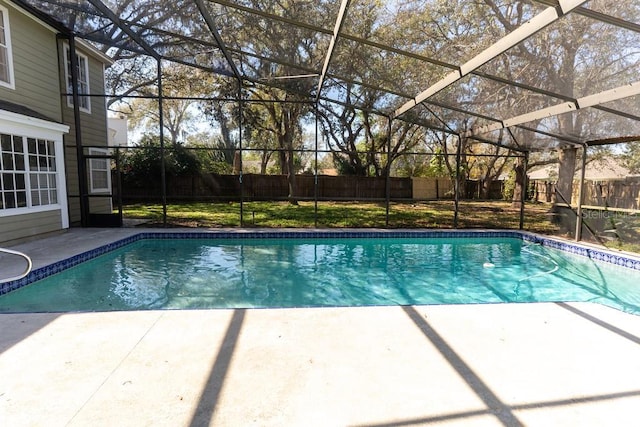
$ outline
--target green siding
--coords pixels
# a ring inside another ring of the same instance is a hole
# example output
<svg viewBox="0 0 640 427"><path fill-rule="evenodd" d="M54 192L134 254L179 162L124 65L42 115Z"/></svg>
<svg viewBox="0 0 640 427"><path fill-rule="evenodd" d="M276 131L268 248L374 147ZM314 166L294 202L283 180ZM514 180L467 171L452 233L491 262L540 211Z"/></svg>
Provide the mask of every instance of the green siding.
<svg viewBox="0 0 640 427"><path fill-rule="evenodd" d="M90 213L112 213L112 206L111 199L106 197L93 197L89 199L90 209Z"/></svg>
<svg viewBox="0 0 640 427"><path fill-rule="evenodd" d="M90 97L91 107L91 112L80 111L82 142L82 146L107 146L107 140L106 106L104 97ZM105 90L104 88L103 65L89 55L88 59L89 65L89 76L90 80L89 84L91 93L95 95L104 95ZM65 123L71 126L70 132L67 137L70 144L75 144L75 120L73 108L68 106L66 99L62 99L63 118ZM64 84L64 70L60 69L60 84ZM78 51L86 55L87 53L78 48ZM62 55L63 49L61 41L60 51ZM61 55L61 67L63 61Z"/></svg>
<svg viewBox="0 0 640 427"><path fill-rule="evenodd" d="M14 72L14 89L0 87L0 98L32 109L58 122L64 123L70 126L70 133L64 136L64 153L68 194L77 197L68 197L70 224L80 223L79 196L74 111L67 104L67 99L60 94L66 92L66 85L64 69L64 41L58 39L55 32L20 11L6 0L0 0L0 4L8 9ZM61 229L60 211L56 210L4 217L0 217L0 241L5 241L24 238ZM82 139L83 146L107 146L107 136L106 106L104 97L91 97L91 113L80 112ZM104 95L104 74L102 61L81 46L77 46L77 50L88 57L90 92L94 94ZM92 203L91 213L110 213L109 205L103 199Z"/></svg>
<svg viewBox="0 0 640 427"><path fill-rule="evenodd" d="M80 224L81 220L80 211L79 198L75 197L69 198L68 207L69 211L70 223L72 225L76 225Z"/></svg>
<svg viewBox="0 0 640 427"><path fill-rule="evenodd" d="M61 214L59 210L52 210L50 211L38 212L4 217L0 217L0 242L5 242L13 240L27 238L36 235L60 230L62 229Z"/></svg>
<svg viewBox="0 0 640 427"><path fill-rule="evenodd" d="M57 70L58 66L56 34L11 6L7 6L6 2L0 1L1 5L7 7L9 14L14 71L15 89L0 87L0 97L4 100L25 106L41 113L55 121L61 122L62 118L58 76L53 72L43 72L43 70Z"/></svg>
<svg viewBox="0 0 640 427"><path fill-rule="evenodd" d="M16 9L5 1L0 0L0 4L8 9L14 72L14 89L0 87L0 98L32 109L57 122L62 122L62 109L60 103L60 95L58 74L54 71L58 69L57 42L55 33ZM53 210L0 217L0 241L4 242L19 239L27 238L34 235L56 231L62 229L61 211ZM50 70L55 72L46 72L42 70Z"/></svg>

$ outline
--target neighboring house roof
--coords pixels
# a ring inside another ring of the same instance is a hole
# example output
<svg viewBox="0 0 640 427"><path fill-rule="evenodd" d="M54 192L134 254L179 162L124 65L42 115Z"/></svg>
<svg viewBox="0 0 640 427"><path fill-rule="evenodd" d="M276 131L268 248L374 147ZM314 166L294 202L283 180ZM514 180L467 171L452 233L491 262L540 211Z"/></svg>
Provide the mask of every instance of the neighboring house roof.
<svg viewBox="0 0 640 427"><path fill-rule="evenodd" d="M319 175L338 176L339 174L338 170L334 168L328 168L324 169L319 169L318 173Z"/></svg>
<svg viewBox="0 0 640 427"><path fill-rule="evenodd" d="M259 160L249 160L243 159L242 164L243 171L246 173L259 172L261 168L261 161Z"/></svg>
<svg viewBox="0 0 640 427"><path fill-rule="evenodd" d="M622 165L620 161L614 158L609 157L591 161L587 164L585 174L585 179L592 180L599 180L622 179L631 175L630 170ZM558 164L532 169L528 174L529 179L534 180L542 180L555 181L558 176ZM575 175L576 180L579 176L581 168L578 168Z"/></svg>
<svg viewBox="0 0 640 427"><path fill-rule="evenodd" d="M13 103L0 99L0 110L3 110L22 115L47 121L57 123L61 123L47 116L29 108L18 104Z"/></svg>

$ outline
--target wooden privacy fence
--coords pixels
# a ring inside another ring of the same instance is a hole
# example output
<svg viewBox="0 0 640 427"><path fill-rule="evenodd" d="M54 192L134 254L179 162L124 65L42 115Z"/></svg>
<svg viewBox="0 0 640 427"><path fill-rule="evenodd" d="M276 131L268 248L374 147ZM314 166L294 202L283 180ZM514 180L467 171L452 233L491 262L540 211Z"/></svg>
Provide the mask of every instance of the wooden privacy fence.
<svg viewBox="0 0 640 427"><path fill-rule="evenodd" d="M242 188L239 175L204 174L188 176L167 176L166 196L171 201L188 200L238 200L241 196L245 200L286 200L289 193L287 176L281 175L246 174L242 176ZM386 177L337 176L317 175L317 189L315 183L316 177L312 175L296 175L295 197L300 200L340 200L385 200L387 190ZM389 197L394 200L426 200L449 199L454 198L454 189L452 180L445 178L405 178L391 177L389 181ZM124 203L130 203L161 198L160 180L147 182L143 185L127 183L125 178L123 186L122 196ZM116 188L114 196L119 195Z"/></svg>
<svg viewBox="0 0 640 427"><path fill-rule="evenodd" d="M539 202L552 202L554 195L556 186L554 182L533 180L530 184L531 191L533 200Z"/></svg>
<svg viewBox="0 0 640 427"><path fill-rule="evenodd" d="M585 181L583 193L584 200L583 205L604 206L615 208L628 209L637 210L640 204L640 177L629 177L629 178L618 180L596 181ZM574 195L576 201L578 197L578 186L577 182L574 186Z"/></svg>
<svg viewBox="0 0 640 427"><path fill-rule="evenodd" d="M585 180L583 190L583 205L637 210L640 205L640 177L628 177L624 179L606 180ZM547 181L533 181L532 184L534 200L539 201L552 202L555 189L555 183ZM579 198L579 181L574 181L572 192L573 205Z"/></svg>

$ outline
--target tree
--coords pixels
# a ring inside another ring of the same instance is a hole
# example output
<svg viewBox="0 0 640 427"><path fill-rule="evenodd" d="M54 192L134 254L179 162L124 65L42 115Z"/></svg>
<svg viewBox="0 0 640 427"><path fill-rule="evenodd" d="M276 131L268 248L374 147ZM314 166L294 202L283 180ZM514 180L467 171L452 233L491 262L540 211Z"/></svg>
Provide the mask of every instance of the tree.
<svg viewBox="0 0 640 427"><path fill-rule="evenodd" d="M484 65L478 74L467 75L463 80L433 97L439 102L498 119L508 118L563 102L567 97L576 98L619 86L637 79L637 38L634 32L573 13L566 16ZM518 28L540 11L529 2L521 1L508 3L492 0L469 2L458 0L435 0L426 8L422 2L399 2L397 22L401 29L393 42L394 46L453 64L460 64L468 60L471 52L480 52L502 37ZM603 134L605 129L614 129L614 136L628 128L628 121L596 109L590 109L526 123L528 127L564 136L573 141L587 140L592 135ZM577 145L557 140L550 145L558 149L557 159L561 163L558 189L570 200L573 172L576 168ZM631 22L637 21L638 7L617 3L609 6L609 11ZM450 128L460 131L466 129L452 111L445 111L440 117ZM529 132L525 138L518 141L530 147L547 138ZM438 65L428 64L423 75L444 75L443 71ZM501 79L513 81L538 90L530 90L502 83ZM402 81L406 88L413 88L412 77ZM483 117L467 124L487 124ZM492 134L482 136L499 141L500 135ZM426 88L428 84L421 84L418 90ZM555 99L549 92L559 94Z"/></svg>
<svg viewBox="0 0 640 427"><path fill-rule="evenodd" d="M446 165L445 167L446 159L444 155L441 147L437 147L434 153L429 162L429 166L427 171L426 176L435 177L441 177L450 176L447 172Z"/></svg>
<svg viewBox="0 0 640 427"><path fill-rule="evenodd" d="M488 68L495 72L500 72L517 81L519 71L527 67L525 83L574 98L615 87L633 78L637 66L633 54L634 38L622 29L576 14L571 14L561 19L548 28L510 50L501 61L496 61ZM588 127L596 124L603 129L609 126L620 127L619 119L592 109L575 113L565 113L550 119L540 121L532 125L545 130L574 138L582 138L586 135L597 134L599 129ZM564 143L558 149L559 172L557 190L567 202L571 203L572 186L576 164L578 146ZM505 32L513 31L519 24L519 20L514 20L513 9L500 7L495 0L483 0L491 9L493 15ZM523 102L529 110L543 107L545 98L534 93L513 94L512 99ZM623 16L627 11L626 4L610 4L610 12L617 8ZM515 10L523 10L521 4ZM559 99L551 102L559 103Z"/></svg>
<svg viewBox="0 0 640 427"><path fill-rule="evenodd" d="M626 144L624 150L622 157L624 165L629 169L631 173L638 174L640 173L640 142L635 142Z"/></svg>
<svg viewBox="0 0 640 427"><path fill-rule="evenodd" d="M269 133L276 144L279 163L283 174L287 174L289 190L289 202L297 205L295 159L296 151L302 144L301 121L310 110L311 100L310 95L315 85L315 80L301 77L302 70L312 68L314 64L321 63L326 51L325 39L322 35L302 27L263 20L259 15L248 14L240 21L223 17L220 22L224 31L236 36L236 43L250 47L256 56L246 56L246 61L242 63L243 71L262 80L266 84L244 87L251 101L246 104L248 110L259 108L263 111L250 117L265 119L249 125ZM251 0L247 2L251 8L269 13L284 14L288 19L311 20L319 25L332 26L331 4L322 2L318 4L305 2L261 0ZM271 62L265 58L275 58Z"/></svg>
<svg viewBox="0 0 640 427"><path fill-rule="evenodd" d="M196 130L195 124L197 107L199 103L197 97L202 96L211 80L210 75L198 70L194 70L182 65L172 64L163 69L163 96L167 98L162 99L163 125L171 145L175 146L185 142L187 134ZM159 104L160 100L148 98L137 98L125 105L120 105L120 113L127 114L129 124L135 129L159 134Z"/></svg>
<svg viewBox="0 0 640 427"><path fill-rule="evenodd" d="M512 208L521 208L523 199L526 195L526 182L525 159L522 157L518 157L514 163L513 171L514 177L514 184L512 198Z"/></svg>
<svg viewBox="0 0 640 427"><path fill-rule="evenodd" d="M444 161L451 175L450 137L424 139L423 131L394 119L389 137L385 116L375 114L386 109L392 111L407 93L409 98L505 35L512 32L540 12L539 4L531 1L463 0L399 1L366 0L349 3L345 33L372 41L365 45L348 36L339 37L322 95L337 94L348 106L328 109L323 116L323 131L346 168L358 174L388 174L394 160L410 147L440 143ZM233 162L241 124L245 131L247 146L261 148L263 171L276 152L281 171L289 176L290 198L295 201L296 150L303 145L302 128L308 109L299 102L313 101L318 80L300 77L321 69L336 14L335 2L303 2L287 0L246 0L237 8L204 1L242 74L253 82L243 87L245 99L260 102L261 108L245 107L242 124L237 122L240 113L233 104L213 104L206 114L218 124L227 162ZM427 100L454 106L437 114L445 127L458 132L486 121L487 117L502 119L617 86L637 78L637 34L573 12L483 66L479 70ZM104 44L104 50L118 60L110 72L109 91L126 95L154 95L156 60L144 53L146 47L133 44L130 31L137 31L150 47L170 59L220 71L220 57L211 61L211 33L193 2L179 2L167 9L166 4L127 0L108 5L126 23L133 23L126 32L95 14L83 13L70 27ZM530 127L566 136L568 141L579 141L610 127L619 133L622 125L601 110L592 109L531 122ZM174 105L165 99L165 131L175 146L186 131L199 131L188 126L195 106L184 99ZM559 187L568 198L576 162L576 145L558 145L558 159L562 163ZM638 5L621 2L608 5L608 12L630 22L637 22ZM469 143L462 141L461 166L466 173L471 173L474 160ZM487 160L486 169L491 176L505 166L500 159L504 151L495 150L494 160ZM165 93L181 95L179 85L172 89L173 66L166 68ZM191 71L176 81L206 80ZM478 118L466 121L456 109L474 112ZM539 137L528 136L524 143L533 146ZM184 93L212 93L189 87ZM506 80L522 83L522 87L502 83ZM171 29L179 29L179 35L170 36ZM197 40L209 41L205 49ZM418 56L429 57L432 61L422 61ZM274 101L286 101L275 108ZM233 13L217 13L229 9Z"/></svg>
<svg viewBox="0 0 640 427"><path fill-rule="evenodd" d="M240 106L238 101L207 100L198 103L199 110L209 121L211 125L216 126L219 130L220 136L215 145L217 149L221 150L226 163L233 166L236 156L236 150L239 145L240 123L239 117L240 113ZM237 97L239 93L238 88L238 82L233 80L212 76L207 82L207 87L204 89L207 96L211 98L225 98L232 99ZM251 132L245 131L245 137Z"/></svg>
<svg viewBox="0 0 640 427"><path fill-rule="evenodd" d="M291 204L297 204L296 191L296 151L302 148L303 143L301 121L303 117L309 110L309 105L305 104L299 96L273 88L267 88L259 91L254 89L253 96L261 102L259 106L266 112L266 120L254 123L254 127L270 134L277 145L277 151L281 173L287 176L289 189L288 199ZM281 98L283 102L271 102L271 100Z"/></svg>
<svg viewBox="0 0 640 427"><path fill-rule="evenodd" d="M166 150L163 158L159 137L156 135L144 134L136 147L127 151L123 158L122 167L124 172L123 177L124 182L132 185L145 187L150 184L159 183L161 174L163 159L165 163L165 173L170 176L178 176L195 174L199 173L201 165L199 159L181 145L176 146Z"/></svg>
<svg viewBox="0 0 640 427"><path fill-rule="evenodd" d="M512 161L513 151L502 147L498 145L479 143L481 144L470 144L468 148L469 154L467 158L469 162L468 168L473 175L481 182L481 186L480 190L482 198L488 199L492 184L499 179L505 170Z"/></svg>
<svg viewBox="0 0 640 427"><path fill-rule="evenodd" d="M333 157L337 167L341 172L351 175L366 176L369 168L361 154L361 146L364 130L364 125L362 119L362 114L351 105L353 85L349 84L345 88L347 105L343 106L322 102L316 112L321 119L320 124L329 149L335 152Z"/></svg>
<svg viewBox="0 0 640 427"><path fill-rule="evenodd" d="M197 133L189 136L185 144L197 158L201 166L201 173L230 174L233 172L233 158L229 161L224 143L219 135L213 135L209 133Z"/></svg>

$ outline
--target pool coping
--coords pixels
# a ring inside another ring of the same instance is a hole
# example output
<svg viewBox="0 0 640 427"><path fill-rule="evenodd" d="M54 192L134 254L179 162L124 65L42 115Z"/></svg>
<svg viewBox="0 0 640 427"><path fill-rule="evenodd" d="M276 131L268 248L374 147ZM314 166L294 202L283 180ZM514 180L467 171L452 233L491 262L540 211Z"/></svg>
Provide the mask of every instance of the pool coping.
<svg viewBox="0 0 640 427"><path fill-rule="evenodd" d="M640 271L640 257L630 253L616 252L603 248L590 246L581 242L572 242L562 239L519 230L394 230L385 229L349 230L319 230L315 229L275 230L270 229L252 230L243 229L241 230L213 230L201 231L169 230L157 231L145 230L35 269L24 278L0 284L0 296L30 284L140 240L157 239L239 239L254 240L258 239L313 238L317 239L328 238L469 238L477 237L490 238L517 238L530 242L602 262Z"/></svg>

